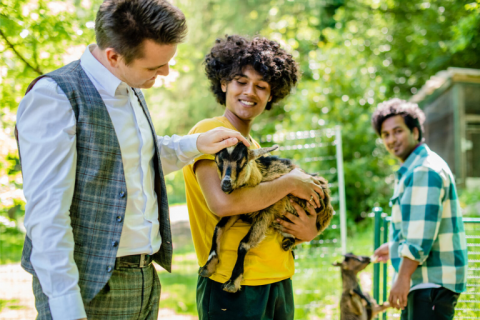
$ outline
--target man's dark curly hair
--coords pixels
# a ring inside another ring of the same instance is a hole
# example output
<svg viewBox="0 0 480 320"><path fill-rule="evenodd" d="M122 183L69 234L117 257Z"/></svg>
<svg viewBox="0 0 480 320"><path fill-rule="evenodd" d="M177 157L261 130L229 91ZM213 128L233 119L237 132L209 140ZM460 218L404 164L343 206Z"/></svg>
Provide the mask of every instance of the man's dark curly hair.
<svg viewBox="0 0 480 320"><path fill-rule="evenodd" d="M296 84L299 79L299 73L297 64L294 60L291 55L281 48L279 43L267 39L262 37L255 37L252 41L246 38L238 35L227 36L223 39L217 39L210 53L206 55L204 62L207 76L211 83L211 89L215 96L217 101L222 105L226 105L226 93L222 91L221 86L222 82L230 82L234 77L242 72L243 68L249 65L255 69L271 87L271 101L267 103L266 110L270 110L273 104L285 98Z"/></svg>
<svg viewBox="0 0 480 320"><path fill-rule="evenodd" d="M389 118L398 115L402 116L407 127L413 132L413 128L418 128L419 134L418 141L423 142L423 124L425 120L425 113L419 108L417 104L396 98L395 98L379 104L372 116L372 126L379 136L381 136L381 130L383 122Z"/></svg>

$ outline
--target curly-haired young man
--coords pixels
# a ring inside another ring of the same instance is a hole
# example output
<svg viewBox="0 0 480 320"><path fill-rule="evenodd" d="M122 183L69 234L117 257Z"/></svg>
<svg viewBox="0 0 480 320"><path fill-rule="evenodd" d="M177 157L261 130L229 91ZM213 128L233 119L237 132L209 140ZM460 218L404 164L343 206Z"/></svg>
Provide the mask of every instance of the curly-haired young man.
<svg viewBox="0 0 480 320"><path fill-rule="evenodd" d="M172 249L168 207L164 175L183 167L201 153L214 153L241 140L247 141L236 131L223 128L194 136L157 137L141 89L152 87L158 75L169 75L169 62L186 33L186 22L182 12L165 0L106 0L101 5L96 18L95 28L97 43L89 45L80 59L33 81L19 107L17 118L19 150L21 155L26 203L25 226L27 230L22 258L22 267L33 275L33 288L38 319L154 319L158 317L160 283L152 260L167 270L171 271Z"/></svg>
<svg viewBox="0 0 480 320"><path fill-rule="evenodd" d="M372 124L376 132L382 139L386 149L403 164L396 173L396 179L394 195L391 199L392 217L390 241L374 251L379 261L391 261L396 273L395 281L390 292L389 301L392 306L402 310L402 320L453 319L456 305L460 293L466 290L467 254L464 227L453 176L447 164L423 142L423 123L426 117L417 105L400 99L393 99L380 104L372 116Z"/></svg>
<svg viewBox="0 0 480 320"><path fill-rule="evenodd" d="M297 63L275 42L259 37L249 40L240 36L228 36L224 39L218 40L205 59L206 73L217 102L226 107L223 116L204 120L195 125L190 134L202 132L218 127L226 127L238 131L252 142L252 148L260 148L259 144L249 136L253 122L265 109L271 109L272 104L286 97L298 80ZM241 291L232 294L221 290L221 284L228 280L236 260L238 245L251 227L248 223L238 220L222 237L220 260L215 272L210 278L198 277L197 290L197 307L200 319L293 319L294 309L291 278L294 273L294 263L292 254L281 249L281 238L277 232L268 233L265 239L256 247L250 250L245 259L245 270ZM314 206L320 206L317 194L324 195L316 179L298 170L292 172L272 182L262 183L256 187L239 189L229 194L223 193L213 156L202 156L195 159L194 163L184 168L184 174L191 229L199 265L203 266L207 261L215 226L221 217L254 212L270 206L288 194L307 200L313 199L309 217L301 208L297 207L300 217L287 214L292 223L281 222L300 242L312 240L316 235Z"/></svg>

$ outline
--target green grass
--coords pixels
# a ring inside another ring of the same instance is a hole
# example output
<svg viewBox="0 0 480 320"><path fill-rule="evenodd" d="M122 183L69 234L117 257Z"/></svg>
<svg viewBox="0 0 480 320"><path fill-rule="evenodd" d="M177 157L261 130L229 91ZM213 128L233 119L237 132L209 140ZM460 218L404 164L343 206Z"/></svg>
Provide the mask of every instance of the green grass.
<svg viewBox="0 0 480 320"><path fill-rule="evenodd" d="M13 310L26 309L26 307L18 304L20 300L16 299L6 300L0 299L0 310L1 312L4 308L8 308Z"/></svg>
<svg viewBox="0 0 480 320"><path fill-rule="evenodd" d="M341 281L340 270L332 266L333 262L342 259L338 241L334 244L322 245L302 245L295 250L297 257L295 261L296 273L292 279L295 296L295 319L337 319L339 299L341 291ZM173 273L169 274L163 271L159 274L162 286L161 308L169 308L180 314L197 315L195 299L198 265L192 244L182 239L182 245L174 248ZM371 255L373 239L372 230L368 229L361 233L358 233L348 241L348 249L356 254ZM365 272L372 272L371 266Z"/></svg>
<svg viewBox="0 0 480 320"><path fill-rule="evenodd" d="M342 258L338 242L334 245L303 245L295 251L298 257L295 261L296 273L293 278L293 285L295 297L295 320L339 319L339 302L341 291L341 281L340 270L330 265L335 261L340 261ZM174 271L171 275L164 272L160 273L162 288L161 308L170 308L181 314L196 315L195 295L198 266L192 245L184 242L184 246L175 249L174 262ZM470 264L469 283L475 285L468 288L468 291L460 296L461 301L456 309L456 319L480 319L480 301L477 301L480 282L480 263ZM347 243L347 251L360 255L373 255L373 227L368 227L364 231L349 235ZM477 234L474 238L467 239L469 243L479 245L480 241L477 229L479 225L468 225L467 230L467 235ZM399 311L389 308L388 319L398 319ZM392 273L391 265L388 265L388 278L387 283L390 288ZM470 250L469 260L479 259L476 251ZM369 265L364 273L373 275L373 265ZM381 273L384 267L380 266ZM382 293L380 286L380 297Z"/></svg>
<svg viewBox="0 0 480 320"><path fill-rule="evenodd" d="M160 275L162 287L161 301L160 304L161 308L167 308L175 310L175 313L195 315L197 314L196 307L195 291L197 279L197 274L196 273L175 273L165 276L164 274Z"/></svg>
<svg viewBox="0 0 480 320"><path fill-rule="evenodd" d="M340 270L330 264L342 259L338 241L334 244L326 244L304 245L298 247L295 252L298 257L295 261L296 273L293 278L293 285L295 296L295 320L326 319L338 319L339 300L341 291L341 283ZM159 272L162 288L161 300L160 304L161 308L169 308L180 314L196 315L196 301L195 296L198 266L191 238L186 233L174 234L174 242L173 273ZM473 301L459 303L456 314L458 319L469 319L480 318L478 295L478 286L480 286L480 262L471 265L469 272L470 282L476 286L469 287L467 293L461 294L461 300ZM20 261L24 238L24 234L14 228L8 228L0 224L0 264L12 263ZM373 226L355 234L348 234L347 251L360 255L372 256L373 244ZM472 238L467 239L469 243L479 246L480 241L477 229L479 225L466 225L467 235L478 234ZM21 309L17 300L0 300L0 308ZM471 247L470 261L480 259L475 247ZM387 319L393 319L400 312L390 309ZM389 279L386 283L391 284L392 269L389 264L388 268ZM368 274L373 274L373 267L371 264L364 272Z"/></svg>

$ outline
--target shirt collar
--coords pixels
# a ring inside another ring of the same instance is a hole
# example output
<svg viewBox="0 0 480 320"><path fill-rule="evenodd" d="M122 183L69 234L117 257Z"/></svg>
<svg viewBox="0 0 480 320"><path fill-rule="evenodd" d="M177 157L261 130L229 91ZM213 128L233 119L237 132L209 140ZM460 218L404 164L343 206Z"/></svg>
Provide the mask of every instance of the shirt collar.
<svg viewBox="0 0 480 320"><path fill-rule="evenodd" d="M123 82L114 75L103 65L95 58L91 52L98 45L94 44L90 44L86 49L82 56L80 60L82 68L92 77L93 77L98 84L110 95L115 97L116 90Z"/></svg>
<svg viewBox="0 0 480 320"><path fill-rule="evenodd" d="M414 166L417 161L417 159L422 158L424 154L428 152L427 148L429 148L423 143L422 143L417 146L407 158L406 160L397 172L397 178L399 179Z"/></svg>

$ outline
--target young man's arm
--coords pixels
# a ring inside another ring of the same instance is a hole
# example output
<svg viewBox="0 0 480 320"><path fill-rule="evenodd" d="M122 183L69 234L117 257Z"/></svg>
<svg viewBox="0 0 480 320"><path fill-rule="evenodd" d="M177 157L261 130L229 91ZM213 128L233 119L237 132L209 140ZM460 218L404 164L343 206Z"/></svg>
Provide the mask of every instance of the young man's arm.
<svg viewBox="0 0 480 320"><path fill-rule="evenodd" d="M179 170L193 161L197 157L202 154L214 154L225 148L235 145L240 141L248 147L251 145L239 132L223 127L218 127L206 132L184 136L171 135L171 137L167 136L157 136L158 144L160 148L160 155L163 171L165 175L174 171Z"/></svg>
<svg viewBox="0 0 480 320"><path fill-rule="evenodd" d="M425 167L417 167L412 174L405 179L405 189L400 202L400 208L402 215L402 219L401 232L406 240L398 247L399 256L403 258L400 267L398 276L392 288L389 299L390 303L395 307L400 309L405 307L407 303L407 298L410 288L411 277L418 265L422 264L427 260L434 242L437 238L443 210L443 205L442 201L445 191L442 178L437 172Z"/></svg>
<svg viewBox="0 0 480 320"><path fill-rule="evenodd" d="M79 276L78 270L73 258L74 243L69 211L72 200L75 180L76 160L76 120L71 104L63 92L52 79L44 78L39 81L20 103L17 116L17 124L24 182L24 191L26 199L25 225L28 237L32 240L33 246L30 260L37 275L43 291L47 295L53 319L80 319L86 316L78 282Z"/></svg>
<svg viewBox="0 0 480 320"><path fill-rule="evenodd" d="M262 183L253 188L244 188L238 189L229 194L224 193L221 189L220 183L215 162L211 160L200 160L196 165L196 174L198 181L206 200L207 204L212 212L218 216L222 217L248 213L261 210L275 203L287 195L292 194L302 199L309 200L313 194L318 207L320 205L316 193L320 194L323 198L323 191L315 178L296 169L274 181Z"/></svg>
<svg viewBox="0 0 480 320"><path fill-rule="evenodd" d="M412 260L406 257L403 257L397 277L397 278L391 289L389 297L389 301L391 306L398 309L404 309L407 304L408 294L410 290L410 284L412 275L415 271L419 264L419 261Z"/></svg>

